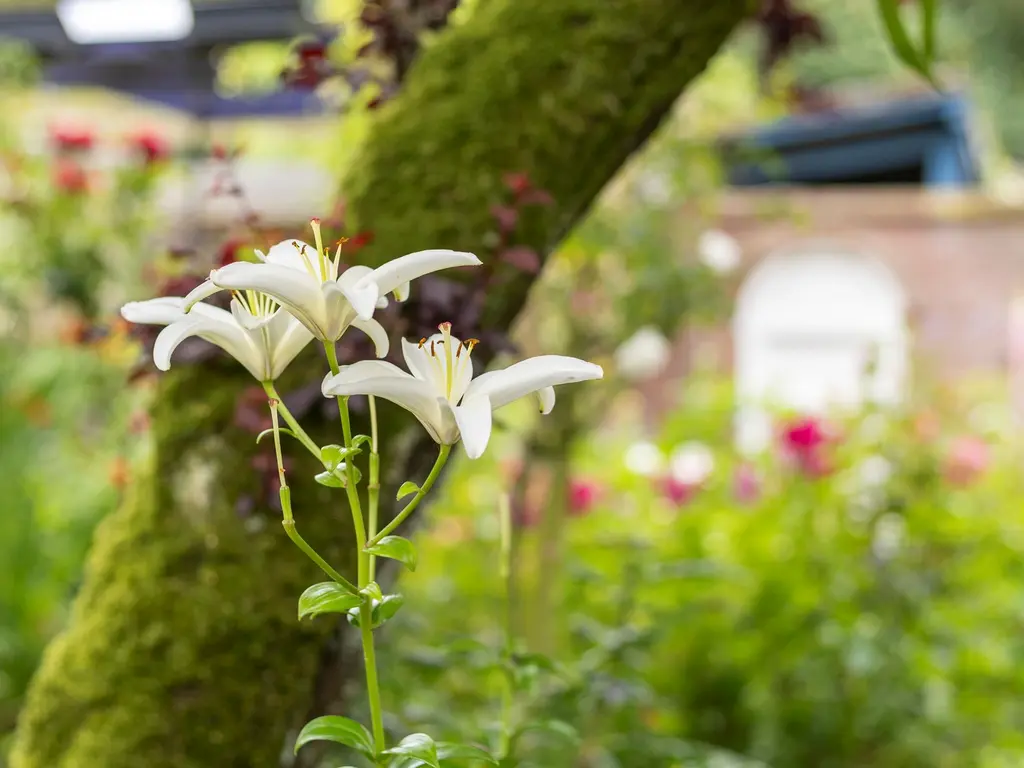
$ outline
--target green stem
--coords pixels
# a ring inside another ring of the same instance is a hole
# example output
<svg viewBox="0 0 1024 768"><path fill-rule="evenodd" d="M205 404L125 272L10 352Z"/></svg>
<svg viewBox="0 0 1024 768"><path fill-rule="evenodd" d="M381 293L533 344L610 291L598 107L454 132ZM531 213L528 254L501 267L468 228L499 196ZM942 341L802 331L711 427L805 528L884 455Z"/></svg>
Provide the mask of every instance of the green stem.
<svg viewBox="0 0 1024 768"><path fill-rule="evenodd" d="M296 545L303 552L330 578L352 594L359 595L359 589L328 564L303 538L296 529L294 520L286 520L282 521L286 534Z"/></svg>
<svg viewBox="0 0 1024 768"><path fill-rule="evenodd" d="M296 437L317 460L321 460L321 453L319 448L285 406L272 381L264 381L263 387L270 400L276 401L276 408ZM275 424L275 439L277 434Z"/></svg>
<svg viewBox="0 0 1024 768"><path fill-rule="evenodd" d="M378 756L386 749L386 740L383 725L383 717L372 628L372 604L367 600L360 608L360 629L375 751ZM364 551L367 545L366 530L363 520L353 464L350 458L346 463L346 488L355 531L358 561L358 584L361 589L371 582L371 556ZM353 446L353 437L347 397L337 397L345 447L350 450ZM323 342L332 375L337 375L340 369L334 344L330 342Z"/></svg>
<svg viewBox="0 0 1024 768"><path fill-rule="evenodd" d="M452 446L441 444L439 448L439 454L428 476L414 497L402 511L383 529L367 542L367 546L373 546L400 526L416 508L431 488L448 459Z"/></svg>
<svg viewBox="0 0 1024 768"><path fill-rule="evenodd" d="M369 460L368 508L367 532L368 539L372 540L377 535L380 485L379 471L378 425L375 396L368 396L371 425L371 448ZM370 554L369 563L369 576L371 581L375 580L376 557Z"/></svg>
<svg viewBox="0 0 1024 768"><path fill-rule="evenodd" d="M281 406L278 398L270 397L270 408L273 428L275 451L278 469L280 485L279 494L281 502L283 515L282 523L286 533L296 546L312 560L327 576L353 594L358 594L358 588L346 579L326 562L302 537L296 529L291 503L290 489L286 481L280 437L278 417L278 410ZM271 390L273 385L269 384Z"/></svg>
<svg viewBox="0 0 1024 768"><path fill-rule="evenodd" d="M508 494L502 494L499 500L500 540L501 549L499 566L501 580L504 590L504 645L501 730L499 754L502 759L508 756L512 745L514 686L512 659L514 648L514 621L512 599L512 535L511 506Z"/></svg>

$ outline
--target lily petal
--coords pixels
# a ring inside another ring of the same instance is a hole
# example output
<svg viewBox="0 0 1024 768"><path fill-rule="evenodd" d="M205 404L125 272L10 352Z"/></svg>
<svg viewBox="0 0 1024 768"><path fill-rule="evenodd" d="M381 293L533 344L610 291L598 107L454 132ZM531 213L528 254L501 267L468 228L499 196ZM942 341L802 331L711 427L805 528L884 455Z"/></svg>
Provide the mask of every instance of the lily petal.
<svg viewBox="0 0 1024 768"><path fill-rule="evenodd" d="M376 284L381 295L399 291L412 280L443 269L461 266L472 266L481 264L481 260L472 253L441 249L430 249L405 255L392 260L373 270L372 275L365 279Z"/></svg>
<svg viewBox="0 0 1024 768"><path fill-rule="evenodd" d="M165 371L170 369L172 352L187 338L197 336L221 348L237 360L258 380L268 379L269 372L265 370L264 355L255 346L252 340L244 330L229 322L217 322L204 317L187 317L164 328L156 339L153 352L154 362L158 369Z"/></svg>
<svg viewBox="0 0 1024 768"><path fill-rule="evenodd" d="M184 311L189 312L195 304L223 290L220 286L216 285L208 278L191 291L185 296L183 305Z"/></svg>
<svg viewBox="0 0 1024 768"><path fill-rule="evenodd" d="M310 331L291 315L284 311L276 312L267 326L269 337L270 374L272 379L276 379L305 347L314 338Z"/></svg>
<svg viewBox="0 0 1024 768"><path fill-rule="evenodd" d="M323 280L316 248L301 240L291 239L282 241L272 246L263 259L266 263L288 267L308 274L311 267Z"/></svg>
<svg viewBox="0 0 1024 768"><path fill-rule="evenodd" d="M452 412L461 435L464 448L467 455L470 459L480 458L488 444L492 429L492 406L489 399L485 394L466 399L460 406L452 407Z"/></svg>
<svg viewBox="0 0 1024 768"><path fill-rule="evenodd" d="M406 301L410 294L410 282L406 282L394 289L393 294L398 302L402 302Z"/></svg>
<svg viewBox="0 0 1024 768"><path fill-rule="evenodd" d="M144 301L130 302L121 307L121 316L129 322L141 324L166 325L185 318L184 301L181 297L161 297Z"/></svg>
<svg viewBox="0 0 1024 768"><path fill-rule="evenodd" d="M432 385L437 393L443 393L445 389L445 381L437 366L433 364L426 349L420 345L403 338L402 343L403 356L406 364L413 376Z"/></svg>
<svg viewBox="0 0 1024 768"><path fill-rule="evenodd" d="M322 391L326 398L335 396L327 392L327 387L330 382L352 384L367 379L389 376L408 378L409 374L389 362L381 360L364 360L353 364L342 366L338 374L327 373L322 384Z"/></svg>
<svg viewBox="0 0 1024 768"><path fill-rule="evenodd" d="M539 402L540 410L543 415L549 414L554 407L556 398L554 387L544 387L536 392Z"/></svg>
<svg viewBox="0 0 1024 768"><path fill-rule="evenodd" d="M467 400L474 396L487 395L495 409L524 396L556 385L603 378L603 371L600 366L575 358L557 355L546 355L528 359L514 364L503 370L484 373L469 385L465 396ZM547 394L541 394L542 407L548 404L553 405L553 400Z"/></svg>
<svg viewBox="0 0 1024 768"><path fill-rule="evenodd" d="M390 340L386 331L380 323L373 319L364 320L357 317L351 323L352 326L358 329L368 336L374 344L377 357L380 358L387 356L390 346Z"/></svg>
<svg viewBox="0 0 1024 768"><path fill-rule="evenodd" d="M211 272L211 280L222 288L238 290L256 290L271 296L283 305L315 335L320 336L326 324L326 307L321 285L310 273L267 261L263 263L236 262Z"/></svg>
<svg viewBox="0 0 1024 768"><path fill-rule="evenodd" d="M347 367L348 371L343 371L324 382L322 391L327 396L373 395L390 401L408 410L418 419L437 442L446 442L451 437L445 434L443 418L438 400L429 386L408 374L401 372L401 376L393 374L368 378L361 376L362 371L352 371L367 362L379 367L380 361L362 361Z"/></svg>
<svg viewBox="0 0 1024 768"><path fill-rule="evenodd" d="M230 303L230 311L235 321L243 328L247 330L254 331L269 325L278 314L288 314L281 309L272 314L258 316L254 316L242 303L238 298L233 297Z"/></svg>

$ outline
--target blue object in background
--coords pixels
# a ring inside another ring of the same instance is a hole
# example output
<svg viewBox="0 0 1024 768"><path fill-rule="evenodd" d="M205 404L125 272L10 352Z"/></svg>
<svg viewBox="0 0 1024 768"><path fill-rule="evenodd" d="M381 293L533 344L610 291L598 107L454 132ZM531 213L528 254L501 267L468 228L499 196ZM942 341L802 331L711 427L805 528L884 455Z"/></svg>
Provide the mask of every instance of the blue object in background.
<svg viewBox="0 0 1024 768"><path fill-rule="evenodd" d="M975 185L979 179L979 167L969 139L968 104L963 96L938 94L821 114L790 117L747 133L722 139L721 149L730 185L740 187L775 185L826 185L903 184L961 188Z"/></svg>

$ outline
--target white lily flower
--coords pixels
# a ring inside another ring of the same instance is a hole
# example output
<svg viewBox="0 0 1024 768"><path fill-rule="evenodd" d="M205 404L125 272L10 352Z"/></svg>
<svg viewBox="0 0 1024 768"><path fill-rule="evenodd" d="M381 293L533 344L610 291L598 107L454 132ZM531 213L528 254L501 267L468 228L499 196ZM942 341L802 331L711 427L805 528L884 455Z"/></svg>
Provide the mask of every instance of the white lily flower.
<svg viewBox="0 0 1024 768"><path fill-rule="evenodd" d="M231 302L231 312L204 304L197 304L186 314L185 309L186 299L179 297L165 297L125 304L120 313L127 320L134 323L166 326L157 337L153 350L154 362L159 369L165 371L170 368L172 354L181 342L192 336L200 337L224 350L238 361L260 382L274 381L313 338L309 331L268 296L251 292L235 295ZM381 334L386 344L387 337L381 327Z"/></svg>
<svg viewBox="0 0 1024 768"><path fill-rule="evenodd" d="M208 280L187 295L187 307L222 289L259 291L272 297L282 305L320 340L330 342L338 340L350 325L360 328L372 336L363 325L371 321L374 310L386 305L386 295L392 293L401 301L408 296L410 281L441 269L481 264L480 260L470 253L441 249L419 251L395 259L375 269L365 266L355 266L341 270L341 244L332 259L322 245L318 220L313 220L316 247L298 240L286 240L273 246L267 254L256 251L261 263L237 262L212 271Z"/></svg>
<svg viewBox="0 0 1024 768"><path fill-rule="evenodd" d="M373 395L393 402L412 412L437 443L451 445L462 439L466 453L472 460L481 456L488 444L492 428L492 411L529 394L537 394L542 414L550 413L555 401L554 385L602 378L604 372L600 366L572 357L549 355L527 359L498 371L487 372L474 379L471 354L477 340L461 341L450 334L450 322L439 325L440 332L414 345L403 339L403 352L410 374L390 363L376 360L362 361L343 367L339 373L325 378L322 389L325 396Z"/></svg>

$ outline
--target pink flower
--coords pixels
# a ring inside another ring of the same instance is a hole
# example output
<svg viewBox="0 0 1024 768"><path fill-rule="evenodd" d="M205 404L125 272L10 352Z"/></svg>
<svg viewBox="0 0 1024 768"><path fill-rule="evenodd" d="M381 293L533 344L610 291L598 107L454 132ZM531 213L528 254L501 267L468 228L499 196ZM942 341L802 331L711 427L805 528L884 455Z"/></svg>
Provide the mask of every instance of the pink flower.
<svg viewBox="0 0 1024 768"><path fill-rule="evenodd" d="M569 486L569 515L573 517L581 517L589 514L601 495L601 490L598 484L589 479L571 479Z"/></svg>
<svg viewBox="0 0 1024 768"><path fill-rule="evenodd" d="M699 487L699 484L684 481L671 476L662 479L662 492L667 499L677 506L681 506L687 504L695 495Z"/></svg>
<svg viewBox="0 0 1024 768"><path fill-rule="evenodd" d="M68 159L61 159L55 165L53 171L53 183L60 190L69 194L75 195L84 193L88 191L88 176L80 164Z"/></svg>
<svg viewBox="0 0 1024 768"><path fill-rule="evenodd" d="M826 453L829 443L835 439L823 422L815 417L808 416L792 421L783 428L781 435L782 451L785 459L796 466L798 470L810 477L822 477L832 472L832 464Z"/></svg>
<svg viewBox="0 0 1024 768"><path fill-rule="evenodd" d="M761 488L760 478L755 468L749 464L743 463L736 468L733 479L733 491L736 498L740 503L752 503L757 501L760 496Z"/></svg>
<svg viewBox="0 0 1024 768"><path fill-rule="evenodd" d="M785 447L795 454L814 450L826 442L826 435L824 427L818 419L811 417L804 417L786 426L783 432L783 440Z"/></svg>
<svg viewBox="0 0 1024 768"><path fill-rule="evenodd" d="M988 467L990 456L989 446L982 439L972 436L962 436L953 441L946 456L944 463L944 474L947 480L956 486L967 486L978 480Z"/></svg>

